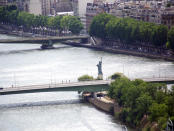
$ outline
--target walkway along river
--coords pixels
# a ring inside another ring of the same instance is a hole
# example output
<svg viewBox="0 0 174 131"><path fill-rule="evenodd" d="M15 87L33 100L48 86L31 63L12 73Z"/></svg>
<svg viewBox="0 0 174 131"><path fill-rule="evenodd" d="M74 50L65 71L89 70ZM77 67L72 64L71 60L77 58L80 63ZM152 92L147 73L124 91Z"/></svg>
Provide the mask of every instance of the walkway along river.
<svg viewBox="0 0 174 131"><path fill-rule="evenodd" d="M144 58L125 55L114 54L101 51L96 51L85 48L73 47L61 44L56 45L60 48L52 50L40 50L40 45L19 44L9 45L0 44L0 87L29 85L32 84L58 83L69 81L77 81L78 77L84 74L88 74L97 77L97 69L96 65L102 56L103 60L103 74L105 79L115 72L122 72L127 76L131 78L154 77L171 77L174 73L174 63L161 60ZM34 130L32 131L41 130L67 130L86 131L90 130L95 131L101 130L106 131L121 130L119 126L112 116L104 113L87 104L81 103L77 92L57 92L52 93L38 93L14 95L0 96L0 130L12 131ZM11 36L0 35L0 38L8 38ZM39 103L45 106L32 106L36 103ZM80 101L73 104L69 104L73 101ZM65 104L58 101L64 101ZM53 102L53 106L49 104Z"/></svg>

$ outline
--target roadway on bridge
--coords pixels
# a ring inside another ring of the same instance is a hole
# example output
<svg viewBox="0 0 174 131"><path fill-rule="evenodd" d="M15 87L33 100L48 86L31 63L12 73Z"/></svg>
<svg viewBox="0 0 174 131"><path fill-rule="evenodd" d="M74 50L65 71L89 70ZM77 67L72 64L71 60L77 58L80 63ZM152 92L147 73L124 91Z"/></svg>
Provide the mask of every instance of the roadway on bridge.
<svg viewBox="0 0 174 131"><path fill-rule="evenodd" d="M111 81L105 80L99 80L95 81L89 81L81 82L65 83L52 84L36 85L22 86L16 87L12 87L4 88L1 90L0 91L0 95L13 94L29 93L40 92L44 92L61 91L91 91L95 92L100 91L107 90Z"/></svg>
<svg viewBox="0 0 174 131"><path fill-rule="evenodd" d="M109 84L114 80L95 80L97 81L92 81L74 82L70 83L70 82L54 84L35 85L22 86L16 87L12 87L4 88L0 90L0 95L15 94L29 93L42 92L46 92L63 91L77 91L84 92L82 91L93 92L104 91L108 90ZM166 83L170 83L174 84L174 77L162 78L158 77L160 78L143 78L141 79L147 82L157 82Z"/></svg>

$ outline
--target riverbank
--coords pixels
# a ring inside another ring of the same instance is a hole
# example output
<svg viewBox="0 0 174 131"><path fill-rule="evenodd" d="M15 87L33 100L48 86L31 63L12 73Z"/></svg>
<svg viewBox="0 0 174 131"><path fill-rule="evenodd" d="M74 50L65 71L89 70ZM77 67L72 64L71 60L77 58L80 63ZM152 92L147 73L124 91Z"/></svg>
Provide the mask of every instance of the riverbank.
<svg viewBox="0 0 174 131"><path fill-rule="evenodd" d="M119 106L118 103L106 96L106 93L102 94L104 93L93 93L95 94L88 93L84 93L82 96L84 100L88 102L94 106L98 109L110 114L114 115L114 116L118 121L119 119L118 115L121 111L122 109L123 108ZM149 121L147 116L145 115L142 119L139 126L135 127L131 125L128 124L129 128L130 126L132 131L135 130L137 131L141 130L145 130L145 131L150 127L156 131L160 131L157 127L157 123L154 122L152 123ZM125 125L121 124L123 129L123 131L127 131L127 127ZM126 124L127 126L127 123L123 123Z"/></svg>
<svg viewBox="0 0 174 131"><path fill-rule="evenodd" d="M96 108L105 112L113 115L120 112L121 111L121 107L119 107L119 105L113 100L108 97L107 97L105 92L101 92L99 93L100 92L92 94L90 93L86 93L82 94L82 98L86 101L90 103L96 107ZM127 131L127 127L126 126L121 124L122 129L123 131Z"/></svg>
<svg viewBox="0 0 174 131"><path fill-rule="evenodd" d="M74 42L62 42L62 43L73 46L80 47L90 48L91 49L104 51L118 54L130 55L134 56L143 57L154 59L161 59L169 61L174 61L174 57L173 56L171 57L167 55L165 56L164 54L163 56L152 54L145 53L141 52L131 51L132 50L117 49L114 48L113 50L113 48L99 45L85 44L78 43Z"/></svg>
<svg viewBox="0 0 174 131"><path fill-rule="evenodd" d="M82 47L89 48L91 49L104 51L118 54L130 55L134 56L143 57L154 59L162 59L168 61L174 61L174 57L173 55L163 54L164 55L150 53L137 51L128 49L115 48L107 46L103 46L99 43L101 42L96 41L94 41L98 43L94 45L95 44L86 44L78 42L74 42L66 41L67 42L63 42L61 43L65 44L78 47ZM5 25L0 24L0 32L1 34L5 34L17 36L24 37L45 37L47 36L42 36L38 34L35 34L35 35L31 33L27 32L18 31L14 30L13 29L11 26Z"/></svg>

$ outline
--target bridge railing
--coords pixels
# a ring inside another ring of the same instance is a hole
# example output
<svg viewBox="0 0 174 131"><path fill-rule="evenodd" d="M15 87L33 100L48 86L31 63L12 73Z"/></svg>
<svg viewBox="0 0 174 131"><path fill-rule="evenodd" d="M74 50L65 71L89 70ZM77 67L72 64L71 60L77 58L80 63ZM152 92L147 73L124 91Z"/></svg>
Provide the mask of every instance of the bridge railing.
<svg viewBox="0 0 174 131"><path fill-rule="evenodd" d="M76 81L72 81L68 80L70 81L63 81L59 83L50 83L34 85L27 85L21 86L13 85L9 87L3 88L3 90L14 89L32 89L41 87L44 88L50 88L62 86L67 86L71 85L74 86L83 85L98 84L110 84L111 81L109 80L101 80L85 81L79 81L81 82Z"/></svg>

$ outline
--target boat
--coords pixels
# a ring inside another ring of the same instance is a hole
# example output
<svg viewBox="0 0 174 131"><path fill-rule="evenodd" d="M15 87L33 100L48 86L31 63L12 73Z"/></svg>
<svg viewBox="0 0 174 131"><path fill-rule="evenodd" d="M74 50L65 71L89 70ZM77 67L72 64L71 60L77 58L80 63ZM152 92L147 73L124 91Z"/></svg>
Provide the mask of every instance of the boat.
<svg viewBox="0 0 174 131"><path fill-rule="evenodd" d="M53 44L51 40L49 40L49 43L44 43L41 45L41 49L54 49Z"/></svg>

